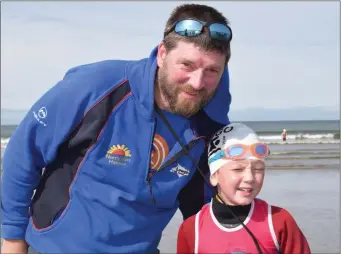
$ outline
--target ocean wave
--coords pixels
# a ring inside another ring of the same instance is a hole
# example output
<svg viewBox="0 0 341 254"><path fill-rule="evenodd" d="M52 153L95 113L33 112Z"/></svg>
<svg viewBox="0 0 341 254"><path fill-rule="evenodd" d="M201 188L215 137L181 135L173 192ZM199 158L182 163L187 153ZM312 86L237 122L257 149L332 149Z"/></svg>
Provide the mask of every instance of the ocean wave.
<svg viewBox="0 0 341 254"><path fill-rule="evenodd" d="M338 140L337 135L334 133L326 133L312 134L306 133L304 134L295 134L287 135L287 141L294 140L327 140L329 139L334 140ZM282 139L281 135L260 135L259 137L263 140L282 140Z"/></svg>
<svg viewBox="0 0 341 254"><path fill-rule="evenodd" d="M275 152L271 152L272 157L273 156L290 155L336 155L340 154L340 151L333 151L329 148L327 149L323 149L319 148L319 150L302 150L304 149L297 151L298 150L291 151L293 150L287 151Z"/></svg>
<svg viewBox="0 0 341 254"><path fill-rule="evenodd" d="M330 156L309 156L305 157L299 156L273 156L272 158L272 155L268 157L267 160L277 160L275 161L282 160L314 160L319 159L317 160L322 160L329 159L327 160L334 159L340 159L340 155Z"/></svg>
<svg viewBox="0 0 341 254"><path fill-rule="evenodd" d="M291 164L289 165L270 165L266 166L266 169L275 170L294 170L311 169L327 169L340 170L340 164L316 164L312 165L300 164Z"/></svg>
<svg viewBox="0 0 341 254"><path fill-rule="evenodd" d="M261 135L259 136L261 140L265 143L270 144L280 144L282 145L289 144L335 144L340 143L340 139L335 139L335 134L331 133L328 133L324 134L303 134L291 135L287 135L287 139L286 141L282 141L281 135ZM1 138L1 149L5 149L10 139L11 138Z"/></svg>
<svg viewBox="0 0 341 254"><path fill-rule="evenodd" d="M339 144L340 142L340 140L291 140L287 141L277 140L279 141L274 140L268 141L270 140L262 140L264 143L269 144L283 145L300 144Z"/></svg>
<svg viewBox="0 0 341 254"><path fill-rule="evenodd" d="M1 149L4 149L7 145L10 139L11 138L1 138Z"/></svg>
<svg viewBox="0 0 341 254"><path fill-rule="evenodd" d="M278 135L269 135L259 134L260 139L264 142L268 144L322 144L335 144L340 143L340 135L337 133L312 133L314 134L308 133L298 133L294 134L291 134L287 135L287 137L286 141L282 141L282 138L280 134Z"/></svg>

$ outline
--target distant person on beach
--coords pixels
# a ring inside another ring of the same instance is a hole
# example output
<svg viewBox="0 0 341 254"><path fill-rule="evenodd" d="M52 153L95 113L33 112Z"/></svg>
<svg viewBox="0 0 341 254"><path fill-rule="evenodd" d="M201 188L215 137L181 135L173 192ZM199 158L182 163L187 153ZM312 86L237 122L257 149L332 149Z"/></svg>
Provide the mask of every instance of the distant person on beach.
<svg viewBox="0 0 341 254"><path fill-rule="evenodd" d="M286 139L287 135L287 133L286 129L283 129L281 136L282 134L282 141L286 141L287 137Z"/></svg>
<svg viewBox="0 0 341 254"><path fill-rule="evenodd" d="M310 253L310 248L305 237L292 216L286 209L271 205L262 199L256 198L262 188L265 172L265 159L269 154L268 146L260 141L259 136L249 127L240 123L233 123L219 130L209 143L208 160L211 175L210 180L211 184L217 188L217 195L196 214L185 220L180 227L178 234L177 247L177 253L280 253L285 254L300 253L305 254ZM250 230L255 239L247 232L246 227Z"/></svg>
<svg viewBox="0 0 341 254"><path fill-rule="evenodd" d="M79 66L69 70L61 80L35 103L13 134L4 153L2 183L2 214L1 237L5 239L2 248L2 253L26 253L29 245L39 253L157 253L163 231L179 207L185 219L199 211L204 204L210 200L211 194L201 174L209 174L205 143L216 131L229 122L228 115L231 99L227 64L230 58L230 45L232 33L228 20L214 8L197 4L185 4L175 8L168 20L164 32L164 38L152 51L149 57L136 61L111 60Z"/></svg>

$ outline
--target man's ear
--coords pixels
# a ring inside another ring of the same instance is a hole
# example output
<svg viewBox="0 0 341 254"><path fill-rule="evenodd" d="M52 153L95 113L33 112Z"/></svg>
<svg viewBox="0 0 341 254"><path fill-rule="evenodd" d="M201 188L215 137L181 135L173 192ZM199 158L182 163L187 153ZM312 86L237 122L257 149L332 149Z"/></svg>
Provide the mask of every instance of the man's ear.
<svg viewBox="0 0 341 254"><path fill-rule="evenodd" d="M159 68L163 67L165 59L166 59L167 51L163 42L160 42L158 46L157 59L157 63Z"/></svg>
<svg viewBox="0 0 341 254"><path fill-rule="evenodd" d="M215 185L216 187L218 183L218 179L217 172L214 173L214 174L210 176L210 181L211 185L215 187Z"/></svg>

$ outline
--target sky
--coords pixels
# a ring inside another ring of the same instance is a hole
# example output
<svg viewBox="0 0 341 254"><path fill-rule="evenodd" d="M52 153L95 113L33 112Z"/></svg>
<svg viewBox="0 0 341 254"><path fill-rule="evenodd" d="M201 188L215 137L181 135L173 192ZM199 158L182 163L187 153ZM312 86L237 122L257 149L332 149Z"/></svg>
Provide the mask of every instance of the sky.
<svg viewBox="0 0 341 254"><path fill-rule="evenodd" d="M28 109L44 93L59 81L68 69L78 65L110 59L139 59L147 57L162 39L162 32L172 9L183 2L84 2L55 2L51 1L41 2L1 2L1 108L18 109ZM251 108L284 109L316 106L329 109L340 110L340 2L282 2L278 1L272 2L215 2L193 1L192 3L208 4L218 9L229 19L233 34L231 45L232 55L229 65L232 100L231 110L241 110Z"/></svg>

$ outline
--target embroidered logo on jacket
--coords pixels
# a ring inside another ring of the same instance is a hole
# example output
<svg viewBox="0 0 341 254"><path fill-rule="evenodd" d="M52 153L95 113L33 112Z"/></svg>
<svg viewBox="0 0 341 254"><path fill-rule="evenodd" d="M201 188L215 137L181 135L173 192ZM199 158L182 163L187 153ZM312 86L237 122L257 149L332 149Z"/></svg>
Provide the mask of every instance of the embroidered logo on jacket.
<svg viewBox="0 0 341 254"><path fill-rule="evenodd" d="M155 134L153 142L153 146L151 155L150 168L157 171L160 167L162 163L167 156L169 152L168 144L167 143L163 137L157 134Z"/></svg>
<svg viewBox="0 0 341 254"><path fill-rule="evenodd" d="M175 173L179 176L177 177L188 176L190 172L188 169L187 169L183 167L179 164L178 165L170 170L170 172Z"/></svg>
<svg viewBox="0 0 341 254"><path fill-rule="evenodd" d="M34 118L41 124L45 127L47 126L47 124L45 120L44 120L47 116L47 111L46 107L42 107L36 112L37 111L33 111Z"/></svg>
<svg viewBox="0 0 341 254"><path fill-rule="evenodd" d="M110 164L123 165L125 165L131 161L131 153L129 149L129 148L124 145L113 145L107 152L106 157L109 161Z"/></svg>

